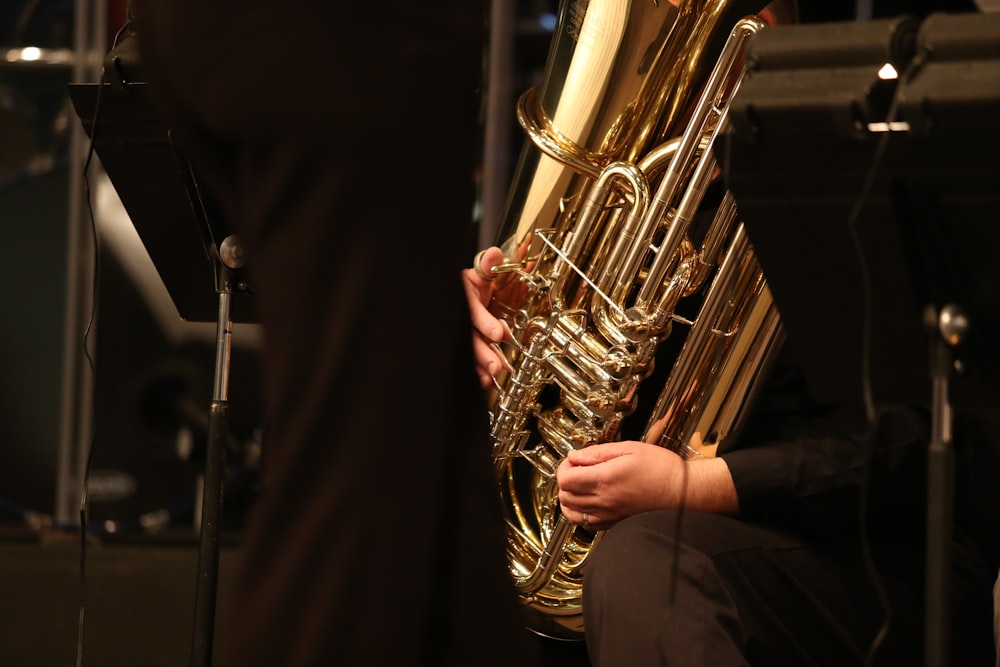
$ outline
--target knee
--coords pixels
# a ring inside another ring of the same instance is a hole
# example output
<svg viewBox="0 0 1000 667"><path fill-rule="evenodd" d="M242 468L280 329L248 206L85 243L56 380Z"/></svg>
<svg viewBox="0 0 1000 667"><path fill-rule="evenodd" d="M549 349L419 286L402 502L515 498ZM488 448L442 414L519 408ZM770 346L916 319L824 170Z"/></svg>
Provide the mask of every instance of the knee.
<svg viewBox="0 0 1000 667"><path fill-rule="evenodd" d="M628 517L600 535L600 542L591 550L584 572L584 607L596 608L623 603L627 604L680 592L690 588L699 590L718 579L713 557L734 529L733 520L725 516L689 511L657 510Z"/></svg>
<svg viewBox="0 0 1000 667"><path fill-rule="evenodd" d="M708 514L662 510L631 516L605 532L589 555L584 573L583 606L588 648L593 665L656 665L669 664L700 665L712 663L705 656L726 655L732 659L725 664L741 664L740 651L744 641L738 613L714 564L713 552L729 527L724 517Z"/></svg>
<svg viewBox="0 0 1000 667"><path fill-rule="evenodd" d="M669 533L660 529L670 512L666 510L660 512L648 512L627 517L600 535L599 541L590 554L585 572L585 585L597 585L611 577L621 575L623 569L627 569L632 562L647 557L654 552L670 548L674 543Z"/></svg>
<svg viewBox="0 0 1000 667"><path fill-rule="evenodd" d="M674 560L677 545L674 539L674 531L667 529L675 519L676 513L671 509L635 515L627 518L601 534L598 544L591 550L584 572L584 608L602 608L610 604L633 604L636 599L651 594L649 580L662 581L663 569L669 569Z"/></svg>

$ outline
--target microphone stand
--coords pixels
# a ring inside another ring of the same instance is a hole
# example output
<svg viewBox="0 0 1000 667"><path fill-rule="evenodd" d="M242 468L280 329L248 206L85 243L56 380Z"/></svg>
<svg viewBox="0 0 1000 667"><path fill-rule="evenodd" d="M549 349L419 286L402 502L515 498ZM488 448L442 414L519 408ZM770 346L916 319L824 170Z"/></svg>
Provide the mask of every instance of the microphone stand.
<svg viewBox="0 0 1000 667"><path fill-rule="evenodd" d="M951 609L950 599L954 485L954 450L952 446L952 409L949 396L949 384L950 374L957 364L950 350L964 341L968 330L968 320L960 307L950 303L937 312L932 305L927 308L925 322L931 337L932 429L928 458L928 483L926 573L926 663L928 667L945 667L949 660Z"/></svg>
<svg viewBox="0 0 1000 667"><path fill-rule="evenodd" d="M222 512L227 443L229 439L229 377L232 343L232 300L234 292L250 292L250 286L242 277L246 263L244 250L237 235L228 233L217 243L222 232L213 225L204 193L191 165L173 143L173 132L168 130L168 137L173 148L181 182L187 196L190 210L200 231L203 248L212 261L218 303L213 393L210 407L200 523L200 535L190 667L210 667L212 662L217 600L219 557L219 524Z"/></svg>
<svg viewBox="0 0 1000 667"><path fill-rule="evenodd" d="M229 436L229 375L232 341L231 299L236 282L234 271L243 267L242 249L236 236L232 234L223 240L219 247L216 259L218 266L218 313L214 383L210 411L204 476L193 634L190 666L205 667L211 665L215 622L219 557L219 523L223 506L224 473L226 464L226 446Z"/></svg>
<svg viewBox="0 0 1000 667"><path fill-rule="evenodd" d="M147 84L132 74L140 72L134 32L119 43L108 56L110 82L70 85L70 95L75 109L160 276L184 320L202 322L215 321L217 326L213 393L208 418L208 431L200 517L200 536L195 601L193 639L190 657L192 667L206 667L211 664L214 633L219 559L219 525L222 512L227 443L232 439L229 430L229 378L233 321L254 322L253 315L239 299L239 292L251 297L254 292L243 274L245 255L237 237L229 233L226 225L214 219L217 209L200 184L190 164L174 144L172 131L154 109ZM193 219L191 229L177 222ZM206 262L191 261L193 256Z"/></svg>

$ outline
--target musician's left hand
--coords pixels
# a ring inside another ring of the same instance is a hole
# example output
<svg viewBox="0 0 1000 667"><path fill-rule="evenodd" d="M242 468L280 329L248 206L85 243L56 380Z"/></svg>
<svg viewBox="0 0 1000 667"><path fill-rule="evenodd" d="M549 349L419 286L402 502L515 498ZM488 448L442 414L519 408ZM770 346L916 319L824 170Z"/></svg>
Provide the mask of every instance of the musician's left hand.
<svg viewBox="0 0 1000 667"><path fill-rule="evenodd" d="M492 297L494 282L483 277L473 268L468 268L461 271L474 331L473 342L477 373L484 389L492 384L492 378L503 370L506 361L501 352L496 348L496 344L511 340L511 334L505 323L490 312L487 307ZM490 247L476 257L480 270L487 275L504 260L502 251L496 247Z"/></svg>

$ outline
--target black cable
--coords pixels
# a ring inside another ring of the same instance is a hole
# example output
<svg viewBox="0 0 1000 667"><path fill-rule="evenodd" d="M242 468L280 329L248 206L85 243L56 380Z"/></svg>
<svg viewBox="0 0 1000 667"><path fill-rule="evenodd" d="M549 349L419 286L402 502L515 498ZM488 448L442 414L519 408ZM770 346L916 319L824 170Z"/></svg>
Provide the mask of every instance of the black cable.
<svg viewBox="0 0 1000 667"><path fill-rule="evenodd" d="M102 65L96 96L87 155L82 172L94 254L94 271L92 281L92 301L88 322L85 328L82 339L83 351L92 377L96 377L96 364L88 345L96 319L100 293L101 257L96 219L93 208L91 190L88 175L95 152L95 148L105 75L105 69ZM79 513L80 554L79 563L80 587L76 658L76 667L82 667L86 609L86 557L88 490L97 431L96 420L96 381L91 389L92 394L91 409L93 413L89 447L84 467L81 485ZM131 20L127 20L115 35L112 44L112 49L117 46L121 37L131 26Z"/></svg>
<svg viewBox="0 0 1000 667"><path fill-rule="evenodd" d="M880 137L864 181L846 221L860 270L862 286L861 386L865 412L869 427L874 435L877 417L871 381L872 305L872 288L870 271L857 227L861 212L869 195L892 133L891 127L896 117L900 100L899 95L905 84L927 60L927 51L920 51L914 57L900 76L887 113L886 130ZM872 436L867 443L868 450L865 457L862 483L859 501L859 527L864 563L884 615L884 621L873 639L865 660L865 666L870 665L888 633L892 623L892 609L873 558L866 525L872 468L876 441Z"/></svg>
<svg viewBox="0 0 1000 667"><path fill-rule="evenodd" d="M676 600L677 582L679 575L679 562L681 551L681 538L683 517L686 509L686 494L688 483L688 461L683 461L681 467L681 478L680 498L676 512L676 517L674 533L674 541L673 546L674 554L672 566L670 588L670 605L675 604Z"/></svg>
<svg viewBox="0 0 1000 667"><path fill-rule="evenodd" d="M96 440L96 383L92 389L92 409L94 413L90 443L83 473L79 512L80 540L80 554L79 567L81 584L80 591L78 625L77 657L76 666L81 667L84 635L86 600L86 572L87 506L89 479L94 447ZM101 88L99 88L96 102L88 154L83 171L87 205L90 218L92 238L94 249L94 272L92 290L92 302L90 316L83 335L83 350L92 377L96 377L96 364L88 348L88 343L96 316L99 294L100 256L95 218L92 206L90 186L87 175L94 152L94 137L96 133L98 110L100 106Z"/></svg>
<svg viewBox="0 0 1000 667"><path fill-rule="evenodd" d="M76 665L81 667L82 663L86 601L86 553L88 488L93 454L96 442L96 384L91 388L92 396L92 427L87 457L84 465L79 512L80 536L80 592L78 626L77 658ZM92 287L92 304L89 319L83 335L83 350L92 377L96 377L96 364L88 348L88 344L98 308L99 292L99 279L101 270L96 221L92 206L90 186L87 175L94 152L94 137L96 133L98 110L100 106L101 89L99 86L93 121L90 144L83 172L87 205L90 218L94 258L94 273Z"/></svg>

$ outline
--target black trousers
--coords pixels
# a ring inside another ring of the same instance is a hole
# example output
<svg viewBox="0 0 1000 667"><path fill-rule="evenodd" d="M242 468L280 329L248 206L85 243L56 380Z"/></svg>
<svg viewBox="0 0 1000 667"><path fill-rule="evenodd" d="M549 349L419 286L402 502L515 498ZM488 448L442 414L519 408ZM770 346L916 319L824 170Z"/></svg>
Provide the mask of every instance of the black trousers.
<svg viewBox="0 0 1000 667"><path fill-rule="evenodd" d="M143 64L180 148L247 247L248 268L258 292L266 405L262 491L244 532L245 555L231 614L232 634L219 643L223 664L250 667L342 665L531 665L536 645L526 631L507 569L498 499L489 458L486 407L473 370L470 323L459 272L470 264L475 166L478 152L483 13L477 2L354 2L283 0L141 0L135 3Z"/></svg>
<svg viewBox="0 0 1000 667"><path fill-rule="evenodd" d="M879 569L878 579L892 613L887 619L865 564L858 541L851 536L804 540L784 531L725 516L693 512L684 512L679 523L676 511L657 511L630 517L606 532L591 555L584 583L584 605L588 647L593 667L637 667L713 665L720 667L751 665L768 666L923 665L924 657L921 544L878 540L872 546ZM988 584L957 571L954 579L955 598L952 665L989 667L994 661L991 630L992 606ZM870 664L865 660L886 620L890 624Z"/></svg>

